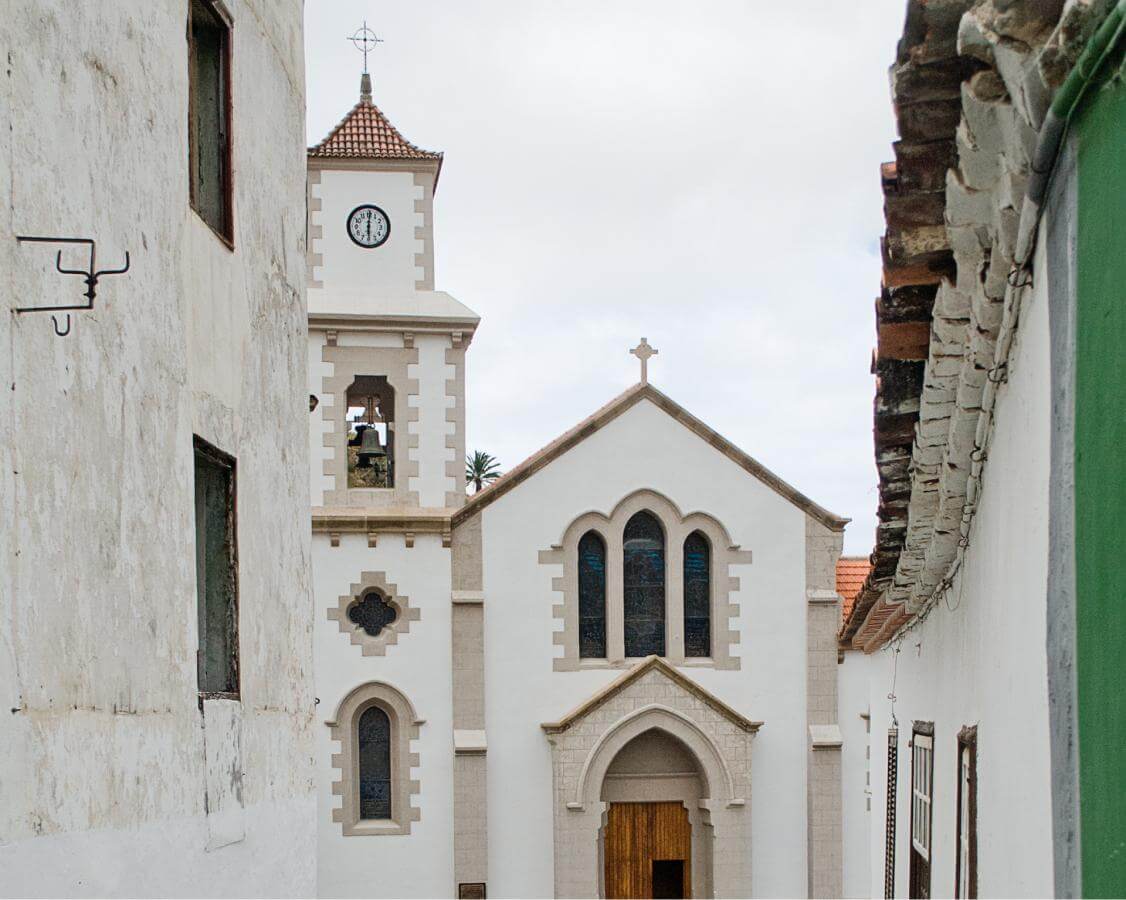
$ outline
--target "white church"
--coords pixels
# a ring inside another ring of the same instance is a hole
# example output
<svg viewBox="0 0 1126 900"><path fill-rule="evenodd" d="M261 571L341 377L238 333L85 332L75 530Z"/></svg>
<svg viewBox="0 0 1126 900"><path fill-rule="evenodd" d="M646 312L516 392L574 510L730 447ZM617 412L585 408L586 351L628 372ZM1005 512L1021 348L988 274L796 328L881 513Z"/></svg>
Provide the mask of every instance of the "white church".
<svg viewBox="0 0 1126 900"><path fill-rule="evenodd" d="M317 889L322 896L429 897L629 897L840 896L842 867L840 733L837 721L837 632L840 614L834 574L846 522L774 475L647 381L646 363L654 350L641 340L641 380L508 473L468 499L464 490L466 357L480 317L435 285L433 207L443 156L408 143L373 102L369 77L362 76L360 100L326 138L308 151L308 339L317 723Z"/></svg>

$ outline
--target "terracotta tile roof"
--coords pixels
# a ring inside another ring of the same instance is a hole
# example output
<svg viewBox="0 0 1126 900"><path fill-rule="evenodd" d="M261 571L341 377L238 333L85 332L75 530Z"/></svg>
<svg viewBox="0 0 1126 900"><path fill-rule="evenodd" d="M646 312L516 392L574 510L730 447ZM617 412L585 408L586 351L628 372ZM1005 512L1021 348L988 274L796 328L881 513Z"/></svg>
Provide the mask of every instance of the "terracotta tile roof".
<svg viewBox="0 0 1126 900"><path fill-rule="evenodd" d="M432 160L441 162L443 154L422 149L407 141L368 97L363 97L334 129L320 143L308 149L308 156L319 158L400 159Z"/></svg>
<svg viewBox="0 0 1126 900"><path fill-rule="evenodd" d="M871 568L871 563L868 557L842 557L837 560L836 571L836 589L843 599L842 614L846 621Z"/></svg>

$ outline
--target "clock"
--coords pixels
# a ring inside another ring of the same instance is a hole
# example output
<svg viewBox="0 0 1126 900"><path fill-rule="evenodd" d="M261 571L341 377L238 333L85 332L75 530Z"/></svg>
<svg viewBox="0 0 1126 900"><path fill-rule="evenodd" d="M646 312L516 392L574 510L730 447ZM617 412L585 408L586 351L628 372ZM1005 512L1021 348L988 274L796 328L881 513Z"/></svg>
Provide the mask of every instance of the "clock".
<svg viewBox="0 0 1126 900"><path fill-rule="evenodd" d="M380 208L371 204L365 204L357 207L350 213L347 219L347 228L348 234L352 241L359 246L368 249L379 247L388 240L390 232L390 221L386 213Z"/></svg>

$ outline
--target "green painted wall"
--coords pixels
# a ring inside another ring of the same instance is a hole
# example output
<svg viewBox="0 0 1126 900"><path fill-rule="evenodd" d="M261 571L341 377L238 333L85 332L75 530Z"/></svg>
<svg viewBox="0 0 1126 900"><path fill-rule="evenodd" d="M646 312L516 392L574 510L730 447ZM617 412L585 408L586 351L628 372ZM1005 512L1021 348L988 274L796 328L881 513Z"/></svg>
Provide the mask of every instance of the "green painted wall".
<svg viewBox="0 0 1126 900"><path fill-rule="evenodd" d="M1126 84L1122 73L1093 87L1078 118L1078 196L1076 280L1077 299L1075 449L1076 640L1079 742L1082 893L1086 896L1126 896ZM1120 70L1123 64L1121 45L1106 71Z"/></svg>

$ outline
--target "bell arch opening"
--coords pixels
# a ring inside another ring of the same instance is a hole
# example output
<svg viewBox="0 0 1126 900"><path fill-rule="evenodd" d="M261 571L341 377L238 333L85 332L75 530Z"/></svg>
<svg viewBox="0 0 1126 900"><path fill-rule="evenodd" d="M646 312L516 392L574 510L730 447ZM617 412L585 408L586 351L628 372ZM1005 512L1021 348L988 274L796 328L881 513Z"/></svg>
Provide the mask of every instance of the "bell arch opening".
<svg viewBox="0 0 1126 900"><path fill-rule="evenodd" d="M347 430L348 488L393 488L395 484L395 390L384 375L357 375L345 392Z"/></svg>
<svg viewBox="0 0 1126 900"><path fill-rule="evenodd" d="M600 895L604 897L674 897L711 896L712 874L712 831L706 807L700 803L711 795L704 766L690 747L667 730L654 726L632 738L619 749L604 773L598 796L605 803L599 834Z"/></svg>

